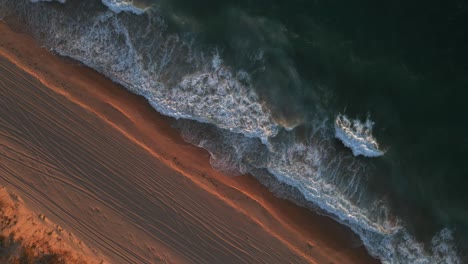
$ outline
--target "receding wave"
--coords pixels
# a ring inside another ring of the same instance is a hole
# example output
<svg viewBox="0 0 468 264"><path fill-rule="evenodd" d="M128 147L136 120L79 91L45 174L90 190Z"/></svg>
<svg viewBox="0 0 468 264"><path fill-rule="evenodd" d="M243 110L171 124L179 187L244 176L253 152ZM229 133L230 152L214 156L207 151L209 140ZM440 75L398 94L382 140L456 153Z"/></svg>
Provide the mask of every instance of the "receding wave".
<svg viewBox="0 0 468 264"><path fill-rule="evenodd" d="M410 233L401 219L391 213L385 200L370 191L368 187L369 166L366 160L357 158L353 155L376 156L383 154L372 136L370 123L353 123L343 116L339 116L338 121L334 120L334 114L323 110L325 114L308 121L308 127L305 132L281 126L274 118L271 110L274 106L261 99L251 78L253 70L231 68L223 59L224 53L216 47L206 47L191 32L175 33L169 31L165 20L156 8L142 12L136 11L129 1L103 1L109 10L86 12L91 4L68 7L72 2L67 3L61 8L50 8L46 3L34 4L23 1L16 2L0 0L0 16L5 17L9 14L21 15L31 28L36 37L47 47L62 55L76 59L104 74L134 93L144 96L157 111L175 118L185 140L208 150L211 155L210 161L213 167L231 174L251 173L277 195L317 209L349 227L359 235L370 253L381 259L383 263L459 263L451 230L444 229L434 236L429 246L419 243ZM353 151L354 155L337 145L335 136ZM259 58L252 56L253 63Z"/></svg>

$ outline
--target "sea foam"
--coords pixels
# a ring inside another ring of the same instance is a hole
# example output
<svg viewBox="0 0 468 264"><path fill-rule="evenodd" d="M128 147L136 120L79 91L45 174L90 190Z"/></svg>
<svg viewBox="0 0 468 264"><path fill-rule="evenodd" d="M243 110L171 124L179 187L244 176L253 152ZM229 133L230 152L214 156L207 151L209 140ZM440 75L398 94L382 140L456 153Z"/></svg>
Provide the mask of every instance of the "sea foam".
<svg viewBox="0 0 468 264"><path fill-rule="evenodd" d="M66 28L56 23L49 27L50 37L46 41L58 53L78 60L93 68L97 69L115 81L123 85L133 92L144 96L154 108L163 114L176 118L184 118L212 124L229 131L242 134L248 137L259 137L264 143L268 138L277 134L279 127L273 120L270 113L260 102L256 93L241 72L235 72L224 64L220 54L216 49L196 53L192 40L175 34L162 35L165 25L160 16L140 16L141 23L152 23L149 27L142 27L138 24L136 28L129 29L126 25L127 16L122 17L112 12L104 12L90 21L82 21L80 29Z"/></svg>
<svg viewBox="0 0 468 264"><path fill-rule="evenodd" d="M116 13L125 12L131 12L137 15L140 15L144 13L147 9L135 6L132 0L128 1L124 0L102 0L102 3L105 5L111 10Z"/></svg>
<svg viewBox="0 0 468 264"><path fill-rule="evenodd" d="M374 124L369 118L363 123L358 120L351 120L344 115L339 114L335 120L335 136L342 141L345 146L351 149L354 155L357 156L361 155L367 157L376 157L384 155L384 152L380 150L377 141L372 134L372 129Z"/></svg>
<svg viewBox="0 0 468 264"><path fill-rule="evenodd" d="M105 5L111 10L116 13L125 12L131 12L137 15L139 15L143 14L147 9L146 8L142 8L135 6L132 0L101 0L104 5ZM68 0L28 0L33 3L42 2L52 2L54 1L59 2L64 4Z"/></svg>
<svg viewBox="0 0 468 264"><path fill-rule="evenodd" d="M338 221L348 226L358 234L371 254L388 264L409 263L439 263L456 264L460 263L453 244L453 236L448 228L435 235L428 250L410 234L401 221L390 213L385 201L368 193L365 163L357 159L347 151L335 149L333 142L337 136L354 154L374 157L383 154L372 135L372 125L370 121L362 123L340 115L334 120L315 120L311 125L313 131L306 136L295 136L295 130L286 131L272 118L267 104L261 101L249 81L248 72L229 68L223 61L223 53L211 47L198 47L196 37L190 34L167 33L164 19L156 13L151 16L136 16L129 12L118 13L109 11L100 13L66 14L57 9L49 9L44 5L26 4L15 10L29 20L29 24L36 32L36 36L48 47L61 55L71 57L99 71L136 94L143 95L156 110L166 115L179 119L179 126L185 139L208 150L211 155L210 161L214 168L234 174L250 173L256 177L269 177L272 182L269 186L273 192L279 192L279 186L289 186L298 190L302 198ZM8 7L19 7L18 3L0 2L0 13ZM47 28L34 26L48 24Z"/></svg>
<svg viewBox="0 0 468 264"><path fill-rule="evenodd" d="M42 2L50 2L54 1L59 2L63 4L67 1L65 0L31 0L29 1L33 3Z"/></svg>
<svg viewBox="0 0 468 264"><path fill-rule="evenodd" d="M427 247L413 236L405 226L403 222L389 212L387 205L381 199L366 203L366 190L365 169L360 163L350 161L349 157L330 148L328 142L319 135L312 135L307 142L298 142L296 138L290 134L279 134L275 140L270 140L268 146L261 143L258 139L245 137L240 134L234 134L211 125L199 123L187 120L179 120L177 126L181 131L185 140L200 147L207 149L211 156L210 161L213 167L233 175L244 173L250 173L277 195L291 200L304 206L304 200L310 203L310 208L314 209L318 208L327 215L348 226L361 238L369 253L378 258L385 264L417 263L422 264L461 264L451 230L447 228L443 229L433 237L431 244ZM302 197L290 196L291 187L298 191Z"/></svg>

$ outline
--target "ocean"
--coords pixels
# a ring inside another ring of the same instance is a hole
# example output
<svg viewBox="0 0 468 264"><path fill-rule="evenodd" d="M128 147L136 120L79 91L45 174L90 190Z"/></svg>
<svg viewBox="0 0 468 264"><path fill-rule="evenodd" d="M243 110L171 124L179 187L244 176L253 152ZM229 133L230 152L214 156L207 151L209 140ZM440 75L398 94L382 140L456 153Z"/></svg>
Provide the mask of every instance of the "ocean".
<svg viewBox="0 0 468 264"><path fill-rule="evenodd" d="M361 1L241 0L133 0L62 0L56 1L0 0L0 18L29 32L45 47L60 55L75 59L105 75L134 93L144 96L157 112L177 119L175 123L185 140L209 150L211 166L232 176L250 173L277 195L331 217L350 228L358 235L369 252L384 263L468 263L468 194L465 190L468 182L468 144L464 102L468 83L468 1Z"/></svg>

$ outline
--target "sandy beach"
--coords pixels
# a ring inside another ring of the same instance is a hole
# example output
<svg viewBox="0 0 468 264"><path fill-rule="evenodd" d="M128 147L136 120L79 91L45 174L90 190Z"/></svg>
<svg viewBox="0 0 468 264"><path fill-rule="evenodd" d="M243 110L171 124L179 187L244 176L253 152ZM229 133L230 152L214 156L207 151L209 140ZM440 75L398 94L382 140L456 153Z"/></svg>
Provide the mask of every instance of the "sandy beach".
<svg viewBox="0 0 468 264"><path fill-rule="evenodd" d="M151 108L144 98L132 94L103 76L75 61L59 57L40 47L27 35L14 32L5 23L0 23L0 146L0 184L19 195L30 209L45 216L75 236L90 248L113 263L374 263L380 263L368 254L355 235L347 228L330 219L273 196L268 190L249 175L229 177L211 168L207 152L183 141L177 130L171 126L172 119L159 114Z"/></svg>

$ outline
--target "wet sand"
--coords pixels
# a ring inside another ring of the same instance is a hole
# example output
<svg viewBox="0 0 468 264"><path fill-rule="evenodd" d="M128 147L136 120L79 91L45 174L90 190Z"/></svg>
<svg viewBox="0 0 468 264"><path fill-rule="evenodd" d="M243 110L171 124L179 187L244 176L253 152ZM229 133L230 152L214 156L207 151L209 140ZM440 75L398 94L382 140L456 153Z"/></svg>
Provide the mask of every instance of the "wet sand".
<svg viewBox="0 0 468 264"><path fill-rule="evenodd" d="M171 127L171 119L156 113L143 98L132 94L94 71L72 60L61 58L38 46L27 35L14 33L4 24L0 23L0 146L0 183L19 194L30 208L45 215L51 220L74 234L89 247L100 252L113 263L379 263L367 254L350 230L326 217L321 216L291 203L277 198L250 176L228 177L210 167L207 152L183 141L176 130Z"/></svg>

